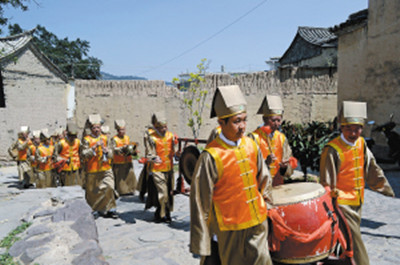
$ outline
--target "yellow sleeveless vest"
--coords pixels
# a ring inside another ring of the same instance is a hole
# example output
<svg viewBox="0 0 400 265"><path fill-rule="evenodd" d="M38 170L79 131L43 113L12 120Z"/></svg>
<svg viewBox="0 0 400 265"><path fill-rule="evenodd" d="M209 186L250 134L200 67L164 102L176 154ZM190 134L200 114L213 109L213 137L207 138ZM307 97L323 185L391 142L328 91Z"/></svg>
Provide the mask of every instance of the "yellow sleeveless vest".
<svg viewBox="0 0 400 265"><path fill-rule="evenodd" d="M52 145L46 146L41 144L38 148L41 157L48 157L53 155L54 150L54 146ZM42 163L38 162L38 170L41 171L48 171L52 169L53 169L52 161L51 157L50 159L49 157L45 163Z"/></svg>
<svg viewBox="0 0 400 265"><path fill-rule="evenodd" d="M271 152L278 158L269 165L271 176L274 177L278 173L280 168L279 163L283 162L282 161L283 155L283 145L286 139L285 135L282 133L278 131L274 131L274 136L270 139L271 147L271 151L268 145L267 137L268 137L265 132L263 132L261 128L257 128L253 133L253 134L257 134L259 137L259 146L263 156L264 160L269 156Z"/></svg>
<svg viewBox="0 0 400 265"><path fill-rule="evenodd" d="M113 162L115 164L122 164L130 162L132 162L132 156L128 156L120 155L115 153L114 155ZM122 139L116 135L113 138L116 144L116 147L121 147L125 145L129 145L130 141L130 140L129 136L125 135L124 134L124 138Z"/></svg>
<svg viewBox="0 0 400 265"><path fill-rule="evenodd" d="M87 166L87 171L88 173L101 172L111 169L111 167L108 159L104 159L103 156L103 152L101 146L98 146L96 150L96 155L88 159L86 164ZM104 146L107 146L107 136L103 135L98 136L100 137L95 138L90 135L86 135L84 139L89 143L89 147L91 147L95 145L98 141L103 141Z"/></svg>
<svg viewBox="0 0 400 265"><path fill-rule="evenodd" d="M338 175L337 176L337 182L336 187L339 189L338 204L358 206L364 202L364 189L365 185L364 178L364 151L365 147L364 138L360 137L356 142L355 146L349 146L339 136L327 144L335 149L339 155L341 163Z"/></svg>
<svg viewBox="0 0 400 265"><path fill-rule="evenodd" d="M67 160L70 159L70 163L68 165L67 163L63 166L62 170L65 171L74 171L79 169L81 164L80 163L79 149L80 147L80 140L75 138L73 143L69 143L66 139L61 139L60 142L62 149L60 153L60 155L62 158Z"/></svg>
<svg viewBox="0 0 400 265"><path fill-rule="evenodd" d="M159 135L156 131L151 131L151 137L154 142L156 147L156 151L157 155L161 158L162 162L157 164L156 162L153 167L153 171L158 172L167 172L172 170L173 154L173 141L174 137L172 133L168 131L165 133L164 137Z"/></svg>
<svg viewBox="0 0 400 265"><path fill-rule="evenodd" d="M243 137L239 146L237 147L230 146L223 142L219 136L208 144L205 150L214 158L218 173L218 180L215 185L213 195L213 202L219 228L223 231L242 230L262 223L267 218L267 211L265 202L262 195L259 191L256 177L257 173L257 147L254 141L247 137Z"/></svg>

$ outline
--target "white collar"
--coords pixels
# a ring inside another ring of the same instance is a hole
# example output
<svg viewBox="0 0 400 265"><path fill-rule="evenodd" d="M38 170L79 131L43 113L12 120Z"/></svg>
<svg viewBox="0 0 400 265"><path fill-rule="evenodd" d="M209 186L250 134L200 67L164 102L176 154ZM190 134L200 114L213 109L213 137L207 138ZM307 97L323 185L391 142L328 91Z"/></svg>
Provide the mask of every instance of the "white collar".
<svg viewBox="0 0 400 265"><path fill-rule="evenodd" d="M158 131L160 130L158 130L155 128L154 128L156 132L159 136L164 137L166 133L163 135Z"/></svg>
<svg viewBox="0 0 400 265"><path fill-rule="evenodd" d="M350 142L346 139L345 138L342 132L341 135L340 134L342 140L348 145L351 146L355 146L356 144L356 142L352 143L353 142Z"/></svg>
<svg viewBox="0 0 400 265"><path fill-rule="evenodd" d="M241 139L240 139L236 142L230 140L226 138L222 132L219 135L219 136L221 139L222 140L227 144L233 146L239 146L241 142Z"/></svg>

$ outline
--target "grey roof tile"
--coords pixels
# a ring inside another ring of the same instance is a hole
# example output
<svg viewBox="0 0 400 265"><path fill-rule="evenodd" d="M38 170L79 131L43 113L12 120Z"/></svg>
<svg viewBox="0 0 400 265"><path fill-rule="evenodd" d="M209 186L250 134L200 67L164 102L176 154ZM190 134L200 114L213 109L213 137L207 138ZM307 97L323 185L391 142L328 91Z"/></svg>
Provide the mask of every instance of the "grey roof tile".
<svg viewBox="0 0 400 265"><path fill-rule="evenodd" d="M312 44L325 47L331 42L337 39L337 36L330 32L328 28L324 28L304 27L299 27L298 30L298 34L306 41Z"/></svg>
<svg viewBox="0 0 400 265"><path fill-rule="evenodd" d="M16 52L26 46L32 39L32 34L34 30L30 30L32 31L27 31L23 33L15 35L8 37L4 37L0 38L0 59L4 58Z"/></svg>

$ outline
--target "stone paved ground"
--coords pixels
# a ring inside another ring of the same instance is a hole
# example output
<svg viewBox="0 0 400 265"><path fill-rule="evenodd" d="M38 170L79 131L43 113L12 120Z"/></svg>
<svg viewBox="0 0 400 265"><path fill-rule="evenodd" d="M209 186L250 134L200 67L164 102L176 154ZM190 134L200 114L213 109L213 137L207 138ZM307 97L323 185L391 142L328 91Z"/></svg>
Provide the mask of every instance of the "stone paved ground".
<svg viewBox="0 0 400 265"><path fill-rule="evenodd" d="M99 242L105 259L109 264L116 265L130 264L169 265L181 264L186 265L199 264L199 259L195 258L188 252L189 234L189 198L184 195L176 195L175 200L175 209L172 215L173 222L169 225L165 224L156 224L152 222L154 209L144 211L144 204L140 202L137 196L130 196L121 198L117 201L121 219L108 219L100 218L96 220ZM388 198L367 189L363 209L362 235L365 241L372 265L400 265L400 168L393 165L383 165L387 176L396 192L397 198ZM0 168L0 238L4 237L10 231L20 224L20 220L29 210L49 198L49 190L19 190L15 185L17 172L15 167ZM135 171L139 176L140 165L135 164Z"/></svg>
<svg viewBox="0 0 400 265"><path fill-rule="evenodd" d="M183 264L188 265L195 264L199 264L199 259L193 258L191 253L188 250L190 222L189 205L189 197L185 195L179 194L174 197L175 204L171 224L157 224L153 222L154 214L154 208L144 211L144 203L141 203L138 196L129 196L120 198L117 202L117 209L120 213L120 219L115 220L100 218L96 220L99 236L100 245L103 250L105 259L111 264L137 264L160 265L164 264L173 265ZM136 175L138 177L142 166L137 163L134 164Z"/></svg>

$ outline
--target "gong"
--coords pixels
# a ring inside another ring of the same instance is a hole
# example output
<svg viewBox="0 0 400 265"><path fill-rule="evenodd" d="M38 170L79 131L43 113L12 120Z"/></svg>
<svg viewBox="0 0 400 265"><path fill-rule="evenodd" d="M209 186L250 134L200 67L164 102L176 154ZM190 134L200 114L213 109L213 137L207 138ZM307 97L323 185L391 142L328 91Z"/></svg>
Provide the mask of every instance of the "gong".
<svg viewBox="0 0 400 265"><path fill-rule="evenodd" d="M179 167L180 171L183 175L187 183L190 185L191 183L192 174L194 173L194 168L195 170L196 163L200 155L200 151L198 149L195 145L190 145L186 147L185 147L180 157L179 162Z"/></svg>

